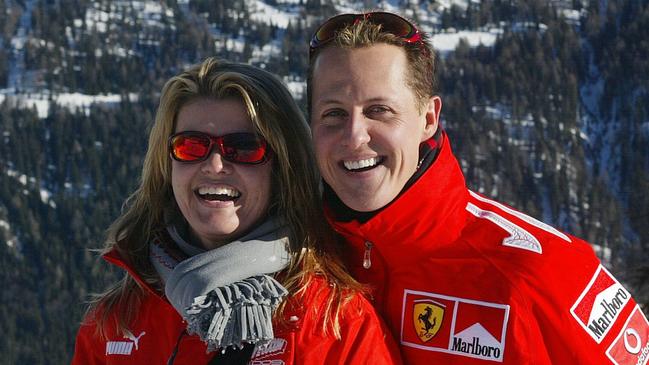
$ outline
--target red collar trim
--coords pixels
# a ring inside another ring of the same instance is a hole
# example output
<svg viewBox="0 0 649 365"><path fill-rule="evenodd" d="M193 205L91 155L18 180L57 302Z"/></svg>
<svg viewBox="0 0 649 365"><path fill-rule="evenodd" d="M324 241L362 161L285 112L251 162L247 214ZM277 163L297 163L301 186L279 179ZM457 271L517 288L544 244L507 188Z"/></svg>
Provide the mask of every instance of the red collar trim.
<svg viewBox="0 0 649 365"><path fill-rule="evenodd" d="M443 138L441 149L438 158L416 182L397 199L371 219L362 224L357 221L345 222L336 222L329 208L325 209L328 217L336 229L344 235L357 237L373 242L382 252L385 257L391 254L404 255L404 244L408 244L407 248L430 249L433 242L416 239L423 236L435 238L435 244L451 242L458 237L467 219L466 205L469 199L469 195L463 174L457 161L452 152L449 138ZM419 255L422 251L407 250Z"/></svg>
<svg viewBox="0 0 649 365"><path fill-rule="evenodd" d="M122 256L117 248L113 248L112 250L102 255L102 258L111 264L121 268L127 272L138 284L152 294L161 297L161 294L152 287L152 286L145 282L141 276L129 262Z"/></svg>

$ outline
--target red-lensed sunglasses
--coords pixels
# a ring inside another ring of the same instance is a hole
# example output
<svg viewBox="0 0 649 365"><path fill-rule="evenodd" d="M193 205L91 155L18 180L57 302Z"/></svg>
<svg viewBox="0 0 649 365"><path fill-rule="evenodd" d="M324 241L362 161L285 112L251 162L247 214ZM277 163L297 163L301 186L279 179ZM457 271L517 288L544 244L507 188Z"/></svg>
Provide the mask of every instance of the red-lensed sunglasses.
<svg viewBox="0 0 649 365"><path fill-rule="evenodd" d="M337 32L347 26L366 20L374 24L381 25L383 31L394 35L402 39L407 43L421 42L421 35L418 29L410 22L404 18L393 13L385 12L370 12L359 14L341 14L330 18L321 25L314 33L310 42L310 56L318 48L332 40Z"/></svg>
<svg viewBox="0 0 649 365"><path fill-rule="evenodd" d="M216 145L218 153L226 160L233 163L242 164L259 164L265 162L270 158L271 150L269 149L265 140L259 136L253 133L235 133L218 136L213 136L202 132L192 131L185 131L174 134L170 137L168 142L171 156L174 160L181 162L191 163L203 161L207 159Z"/></svg>

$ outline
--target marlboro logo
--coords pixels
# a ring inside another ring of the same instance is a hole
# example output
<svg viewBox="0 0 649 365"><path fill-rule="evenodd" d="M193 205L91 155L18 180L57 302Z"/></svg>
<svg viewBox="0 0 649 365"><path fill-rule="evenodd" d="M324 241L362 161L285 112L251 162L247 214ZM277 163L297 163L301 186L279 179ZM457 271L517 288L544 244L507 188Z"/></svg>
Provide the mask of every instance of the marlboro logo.
<svg viewBox="0 0 649 365"><path fill-rule="evenodd" d="M590 282L581 294L571 309L572 315L597 343L601 343L602 341L618 318L622 310L629 301L632 301L631 295L604 267L600 265L594 275Z"/></svg>
<svg viewBox="0 0 649 365"><path fill-rule="evenodd" d="M404 290L404 296L401 329L401 344L423 350L440 352L498 362L502 362L505 348L505 337L510 307L506 305L449 296L433 293L408 290Z"/></svg>

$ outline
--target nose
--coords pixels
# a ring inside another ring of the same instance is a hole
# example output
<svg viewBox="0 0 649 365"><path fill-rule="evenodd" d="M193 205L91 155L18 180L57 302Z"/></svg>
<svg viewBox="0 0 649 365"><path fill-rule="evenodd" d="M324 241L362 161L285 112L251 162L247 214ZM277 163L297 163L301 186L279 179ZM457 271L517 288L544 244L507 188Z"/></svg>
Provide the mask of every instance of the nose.
<svg viewBox="0 0 649 365"><path fill-rule="evenodd" d="M351 113L350 118L346 126L342 143L348 148L355 149L366 144L371 140L368 127L369 127L365 116L362 110L356 110Z"/></svg>
<svg viewBox="0 0 649 365"><path fill-rule="evenodd" d="M213 148L206 160L201 162L201 171L205 174L211 175L212 174L229 173L231 170L231 163L223 158L223 156L219 153L218 148Z"/></svg>

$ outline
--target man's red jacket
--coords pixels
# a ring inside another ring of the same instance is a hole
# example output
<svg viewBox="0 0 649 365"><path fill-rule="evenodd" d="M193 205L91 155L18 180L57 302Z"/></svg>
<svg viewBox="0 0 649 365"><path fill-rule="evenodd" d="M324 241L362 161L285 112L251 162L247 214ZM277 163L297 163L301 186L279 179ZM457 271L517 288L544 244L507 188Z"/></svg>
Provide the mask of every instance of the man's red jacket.
<svg viewBox="0 0 649 365"><path fill-rule="evenodd" d="M250 363L255 365L328 364L401 364L398 350L387 330L367 300L359 294L342 309L340 323L342 339L338 341L333 334L323 335L320 329L330 287L323 278L315 277L304 293L290 298L283 322L275 323L275 337L267 346L255 348ZM90 321L80 327L76 340L75 353L71 365L130 364L169 364L168 359L175 353L173 365L196 365L207 364L216 353L206 353L206 345L196 336L182 335L187 325L168 301L142 282L132 268L115 254L108 254L107 260L125 269L145 286L147 292L134 322L129 327L129 333L117 333L114 328L109 329L108 338L101 338L97 333L95 323Z"/></svg>
<svg viewBox="0 0 649 365"><path fill-rule="evenodd" d="M356 278L374 287L374 303L399 343L405 364L624 364L646 364L649 357L649 324L629 292L600 263L589 244L499 203L468 190L461 171L445 134L439 156L421 177L393 202L366 222L336 222L332 211L328 208L328 216L337 230L345 236L349 244L351 270Z"/></svg>

